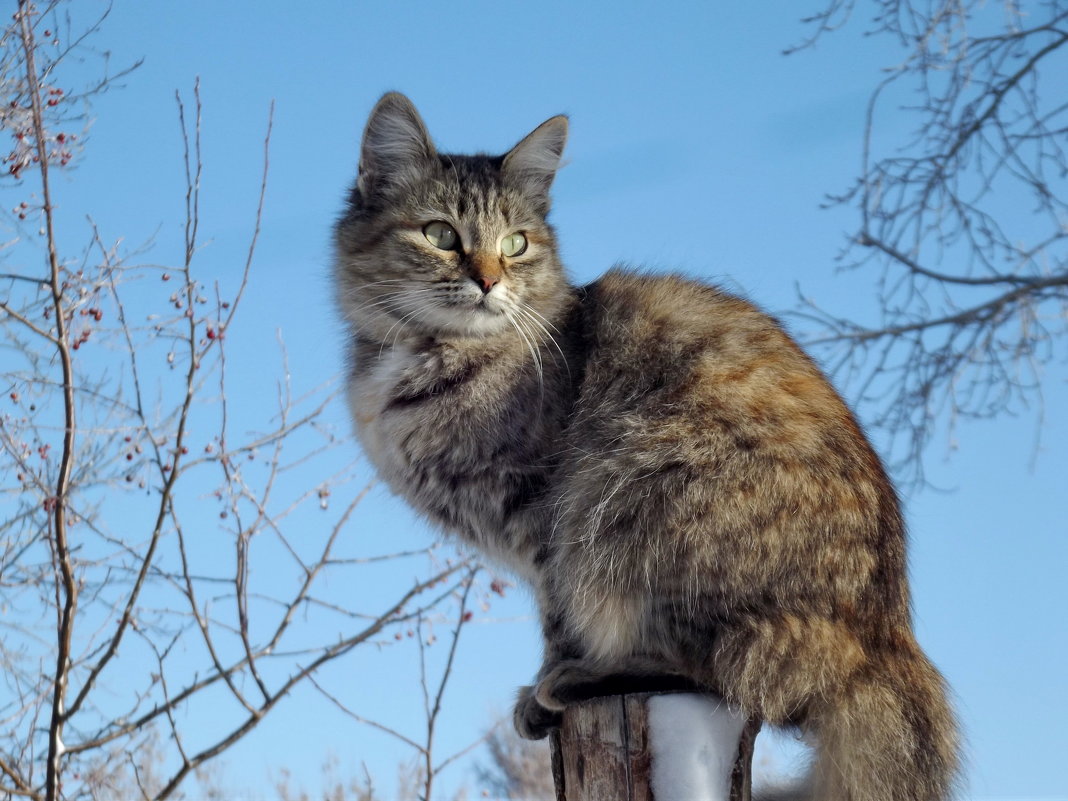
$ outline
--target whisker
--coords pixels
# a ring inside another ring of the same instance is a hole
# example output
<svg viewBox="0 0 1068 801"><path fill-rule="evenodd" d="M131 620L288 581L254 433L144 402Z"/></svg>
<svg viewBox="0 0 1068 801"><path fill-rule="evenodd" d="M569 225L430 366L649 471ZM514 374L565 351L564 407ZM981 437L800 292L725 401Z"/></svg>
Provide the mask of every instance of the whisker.
<svg viewBox="0 0 1068 801"><path fill-rule="evenodd" d="M432 289L404 289L406 290L386 293L369 300L356 306L352 311L357 311L375 306L389 303L396 299L405 297L410 295L435 291Z"/></svg>
<svg viewBox="0 0 1068 801"><path fill-rule="evenodd" d="M567 358L556 339L547 328L532 315L537 315L538 318L545 319L525 303L517 302L516 312L525 315L525 319L544 334L544 341L549 341L560 357L570 380L570 371ZM555 362L556 360L556 354L551 354ZM558 331L554 326L551 327Z"/></svg>
<svg viewBox="0 0 1068 801"><path fill-rule="evenodd" d="M538 312L531 306L521 301L516 300L516 303L541 320L544 324L558 333L561 333L559 329L549 320Z"/></svg>
<svg viewBox="0 0 1068 801"><path fill-rule="evenodd" d="M521 326L519 320L510 312L515 310L513 309L506 312L505 316L519 335L523 340L531 354L534 365L538 376L540 394L544 397L544 375L542 362L539 351L535 344L536 341L532 335Z"/></svg>
<svg viewBox="0 0 1068 801"><path fill-rule="evenodd" d="M391 349L396 347L399 338L404 329L404 325L419 314L433 308L432 304L425 303L419 305L412 311L397 320L387 331L383 337L379 352L380 359L388 341L390 333L396 329L397 333L393 336L393 341L390 345Z"/></svg>

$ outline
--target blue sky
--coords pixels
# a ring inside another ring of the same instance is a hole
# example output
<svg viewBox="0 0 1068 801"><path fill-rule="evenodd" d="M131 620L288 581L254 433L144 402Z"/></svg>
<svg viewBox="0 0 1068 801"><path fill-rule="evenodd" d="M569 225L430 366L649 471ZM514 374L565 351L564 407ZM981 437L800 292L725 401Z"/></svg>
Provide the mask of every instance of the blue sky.
<svg viewBox="0 0 1068 801"><path fill-rule="evenodd" d="M555 185L553 218L573 279L589 281L617 261L683 271L732 286L774 313L793 307L796 283L830 310L860 314L873 307L872 274L836 274L834 257L856 221L848 209L819 209L825 194L846 188L858 169L864 104L882 68L900 57L886 40L861 37L865 5L855 25L794 56L780 54L805 33L798 19L820 3L734 3L483 2L155 3L118 0L93 43L117 68L142 57L145 64L93 103L94 124L77 168L60 177L54 189L71 248L82 247L89 212L107 240L123 236L129 248L152 239L147 261L178 261L184 185L174 95L200 77L204 104L203 273L232 281L240 270L255 208L267 107L275 102L268 197L251 287L228 347L236 413L252 418L269 409L277 327L284 332L295 387L313 388L342 370L342 333L330 294L330 228L355 172L360 130L373 103L387 89L409 94L443 150L503 152L545 118L564 111L572 118L566 164ZM959 427L935 435L927 464L932 483L949 490L907 496L917 634L953 686L967 737L969 794L976 799L1068 799L1066 714L1068 514L1068 391L1063 358L1046 372L1046 416L1039 430L1033 415ZM333 712L309 692L290 699L252 736L223 756L222 774L232 788L265 793L273 771L284 765L304 786L315 787L323 760L332 752L345 768L365 762L387 787L405 751L383 735ZM513 689L537 669L538 641L527 596L513 590L465 631L442 732L442 752L465 745L510 706ZM419 733L414 648L362 653L330 669L327 678L360 710L402 730ZM363 506L353 534L365 554L429 542L433 536L397 501L378 490ZM472 780L462 762L444 777L448 787ZM344 409L334 408L330 418L345 431ZM908 133L904 123L888 118L888 132ZM99 4L81 0L79 14Z"/></svg>

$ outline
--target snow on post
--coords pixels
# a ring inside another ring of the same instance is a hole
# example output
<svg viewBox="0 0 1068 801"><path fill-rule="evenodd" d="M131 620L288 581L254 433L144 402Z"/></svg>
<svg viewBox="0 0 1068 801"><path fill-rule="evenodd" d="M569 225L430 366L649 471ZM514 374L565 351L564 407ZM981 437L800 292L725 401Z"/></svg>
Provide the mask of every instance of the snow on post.
<svg viewBox="0 0 1068 801"><path fill-rule="evenodd" d="M624 799L635 801L749 801L752 749L759 724L750 721L717 697L690 693L639 693L595 698L567 708L561 729L553 736L553 771L558 801L600 801Z"/></svg>

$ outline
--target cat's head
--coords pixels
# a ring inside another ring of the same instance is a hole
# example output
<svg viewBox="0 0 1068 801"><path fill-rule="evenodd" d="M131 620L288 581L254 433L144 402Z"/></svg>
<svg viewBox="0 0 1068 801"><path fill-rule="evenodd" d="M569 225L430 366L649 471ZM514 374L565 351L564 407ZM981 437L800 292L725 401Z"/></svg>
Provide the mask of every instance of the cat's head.
<svg viewBox="0 0 1068 801"><path fill-rule="evenodd" d="M391 92L380 99L369 117L361 147L359 174L346 211L336 227L337 273L342 311L363 335L382 342L412 335L442 338L491 336L510 333L522 337L536 333L561 305L568 289L557 255L554 233L545 219L550 207L549 189L558 168L567 136L567 117L556 116L543 123L503 156L438 154L418 113L406 96Z"/></svg>

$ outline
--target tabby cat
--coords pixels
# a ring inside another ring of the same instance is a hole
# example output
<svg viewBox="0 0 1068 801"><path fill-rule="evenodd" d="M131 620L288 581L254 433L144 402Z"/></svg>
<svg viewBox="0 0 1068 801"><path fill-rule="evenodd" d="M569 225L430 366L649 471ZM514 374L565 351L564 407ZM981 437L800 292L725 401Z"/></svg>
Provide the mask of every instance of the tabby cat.
<svg viewBox="0 0 1068 801"><path fill-rule="evenodd" d="M545 121L504 156L439 154L411 101L394 92L378 101L365 128L356 183L336 230L337 295L350 329L349 398L361 445L383 479L424 516L527 579L536 594L544 633L544 662L533 686L521 689L514 717L520 735L537 739L559 723L561 710L598 682L617 675L677 676L719 694L753 717L810 732L818 744L807 793L825 801L940 801L951 796L957 767L957 734L943 679L921 651L911 630L903 521L894 489L854 417L821 372L774 320L743 299L679 275L651 275L617 267L587 286L572 286L565 275L546 215L569 124L563 115Z"/></svg>

